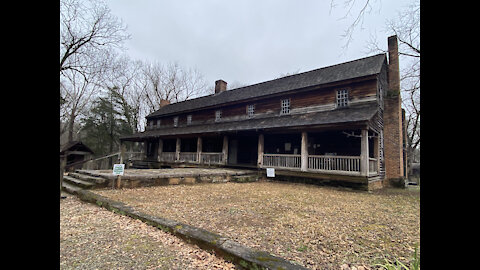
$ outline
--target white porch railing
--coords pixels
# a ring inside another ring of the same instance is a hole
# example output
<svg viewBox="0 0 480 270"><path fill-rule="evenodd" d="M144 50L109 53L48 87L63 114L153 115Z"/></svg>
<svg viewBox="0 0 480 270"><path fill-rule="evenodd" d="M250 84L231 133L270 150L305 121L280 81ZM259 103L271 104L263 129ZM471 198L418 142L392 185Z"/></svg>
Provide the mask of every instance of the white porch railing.
<svg viewBox="0 0 480 270"><path fill-rule="evenodd" d="M223 164L223 153L211 152L202 152L201 155L200 162L204 164Z"/></svg>
<svg viewBox="0 0 480 270"><path fill-rule="evenodd" d="M180 152L179 155L179 160L177 161L184 162L196 162L197 160L197 152Z"/></svg>
<svg viewBox="0 0 480 270"><path fill-rule="evenodd" d="M162 152L160 157L160 161L173 162L176 160L176 152Z"/></svg>
<svg viewBox="0 0 480 270"><path fill-rule="evenodd" d="M378 160L375 158L369 158L369 174L377 174L378 166Z"/></svg>
<svg viewBox="0 0 480 270"><path fill-rule="evenodd" d="M338 171L356 174L360 173L360 156L339 156L317 155L308 155L308 169L315 171Z"/></svg>
<svg viewBox="0 0 480 270"><path fill-rule="evenodd" d="M301 155L285 154L263 154L263 166L266 167L289 168L301 168Z"/></svg>

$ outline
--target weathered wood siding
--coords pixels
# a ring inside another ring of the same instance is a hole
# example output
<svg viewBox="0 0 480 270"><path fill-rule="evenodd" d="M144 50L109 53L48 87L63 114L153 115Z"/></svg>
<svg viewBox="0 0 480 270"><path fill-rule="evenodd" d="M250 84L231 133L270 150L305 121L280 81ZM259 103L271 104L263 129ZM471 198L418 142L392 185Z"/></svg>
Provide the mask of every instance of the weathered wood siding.
<svg viewBox="0 0 480 270"><path fill-rule="evenodd" d="M221 122L230 121L237 121L247 119L246 107L250 104L255 104L255 110L254 117L265 117L280 114L281 106L281 99L290 98L290 104L291 114L300 113L305 113L318 111L335 109L336 95L336 90L341 89L349 89L349 101L351 104L365 101L371 101L376 99L378 84L376 79L358 82L340 86L320 88L304 92L287 94L228 105L216 108L212 108L191 112L178 114L178 126L187 126L187 115L192 114L192 125L207 124L215 123L215 110L222 110ZM169 128L173 127L173 120L174 116L161 117L161 128ZM154 129L159 128L154 125Z"/></svg>

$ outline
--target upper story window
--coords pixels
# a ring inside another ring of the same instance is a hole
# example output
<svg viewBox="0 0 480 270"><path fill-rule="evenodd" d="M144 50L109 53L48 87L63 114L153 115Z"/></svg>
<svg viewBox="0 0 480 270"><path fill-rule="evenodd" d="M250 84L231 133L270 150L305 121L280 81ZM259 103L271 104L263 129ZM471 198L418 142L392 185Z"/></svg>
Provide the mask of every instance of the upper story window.
<svg viewBox="0 0 480 270"><path fill-rule="evenodd" d="M174 127L178 127L178 121L179 117L177 116L173 118L174 122L173 126L174 124Z"/></svg>
<svg viewBox="0 0 480 270"><path fill-rule="evenodd" d="M190 125L192 121L192 115L190 114L191 115L187 115L187 125Z"/></svg>
<svg viewBox="0 0 480 270"><path fill-rule="evenodd" d="M215 120L216 122L220 121L222 115L222 111L220 110L216 110L215 113Z"/></svg>
<svg viewBox="0 0 480 270"><path fill-rule="evenodd" d="M151 120L149 121L148 122L148 129L153 129L153 126L154 122L155 121Z"/></svg>
<svg viewBox="0 0 480 270"><path fill-rule="evenodd" d="M336 99L336 104L337 108L341 107L345 107L348 106L348 91L347 89L343 89L341 90L337 90Z"/></svg>
<svg viewBox="0 0 480 270"><path fill-rule="evenodd" d="M280 114L282 115L286 114L290 114L290 98L286 98L288 99L282 99L281 102L281 110Z"/></svg>
<svg viewBox="0 0 480 270"><path fill-rule="evenodd" d="M157 119L157 128L160 128L161 123L161 119Z"/></svg>
<svg viewBox="0 0 480 270"><path fill-rule="evenodd" d="M247 105L246 109L247 117L250 118L254 116L255 109L255 105L253 104L249 104L251 105Z"/></svg>

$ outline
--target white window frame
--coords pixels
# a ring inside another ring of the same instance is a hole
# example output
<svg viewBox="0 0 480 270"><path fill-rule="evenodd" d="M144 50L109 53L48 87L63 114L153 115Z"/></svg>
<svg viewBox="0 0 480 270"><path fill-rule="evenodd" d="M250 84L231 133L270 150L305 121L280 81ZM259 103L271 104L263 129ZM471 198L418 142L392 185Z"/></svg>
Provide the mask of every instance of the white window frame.
<svg viewBox="0 0 480 270"><path fill-rule="evenodd" d="M222 110L216 110L215 113L215 122L219 122L221 119L222 114Z"/></svg>
<svg viewBox="0 0 480 270"><path fill-rule="evenodd" d="M179 117L177 116L176 115L173 119L174 123L173 125L174 127L178 127L178 121Z"/></svg>
<svg viewBox="0 0 480 270"><path fill-rule="evenodd" d="M281 102L281 108L280 115L285 115L290 114L291 109L290 111L291 102L290 98L286 98L288 99L282 99Z"/></svg>
<svg viewBox="0 0 480 270"><path fill-rule="evenodd" d="M255 104L250 104L246 106L246 110L247 118L250 118L254 117L255 111Z"/></svg>
<svg viewBox="0 0 480 270"><path fill-rule="evenodd" d="M349 93L348 89L340 89L336 91L336 107L339 108L347 107L348 105Z"/></svg>
<svg viewBox="0 0 480 270"><path fill-rule="evenodd" d="M190 114L188 115L187 116L187 125L191 125L192 119L192 115Z"/></svg>

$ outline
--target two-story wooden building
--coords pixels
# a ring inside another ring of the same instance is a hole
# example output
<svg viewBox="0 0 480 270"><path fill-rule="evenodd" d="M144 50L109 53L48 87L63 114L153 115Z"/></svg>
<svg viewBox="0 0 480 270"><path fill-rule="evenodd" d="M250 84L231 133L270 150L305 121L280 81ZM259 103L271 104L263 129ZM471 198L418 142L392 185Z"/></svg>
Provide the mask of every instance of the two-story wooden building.
<svg viewBox="0 0 480 270"><path fill-rule="evenodd" d="M236 166L259 168L275 168L277 177L295 177L351 183L369 187L381 186L384 179L401 180L404 176L403 125L400 93L397 39L393 35L389 40L389 56L380 54L226 91L226 81L221 80L215 81L215 94L172 104L164 102L160 109L147 116L147 126L144 132L122 137L121 141L145 142L147 160L166 164L182 164Z"/></svg>

